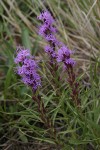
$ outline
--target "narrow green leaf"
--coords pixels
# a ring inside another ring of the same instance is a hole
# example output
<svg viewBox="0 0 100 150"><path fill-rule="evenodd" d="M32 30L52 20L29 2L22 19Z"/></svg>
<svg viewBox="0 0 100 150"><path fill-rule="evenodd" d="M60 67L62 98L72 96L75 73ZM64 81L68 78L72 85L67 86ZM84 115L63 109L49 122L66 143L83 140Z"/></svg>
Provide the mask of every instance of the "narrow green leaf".
<svg viewBox="0 0 100 150"><path fill-rule="evenodd" d="M21 30L22 29L21 33L22 43L24 47L30 49L31 51L31 44L29 35L29 31L27 27L24 25L22 25L22 26Z"/></svg>

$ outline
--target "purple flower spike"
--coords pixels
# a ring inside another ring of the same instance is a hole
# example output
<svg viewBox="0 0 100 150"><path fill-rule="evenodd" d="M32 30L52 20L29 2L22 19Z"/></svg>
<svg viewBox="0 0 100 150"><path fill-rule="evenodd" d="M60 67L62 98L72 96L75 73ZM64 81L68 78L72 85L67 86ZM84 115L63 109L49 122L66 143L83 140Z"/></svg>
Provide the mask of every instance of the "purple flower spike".
<svg viewBox="0 0 100 150"><path fill-rule="evenodd" d="M35 91L37 90L40 85L41 87L41 80L39 74L37 72L38 66L37 64L31 55L29 50L24 49L20 47L19 51L18 49L17 51L17 55L15 59L15 63L19 66L16 67L17 71L16 71L18 75L20 75L22 79L22 83L23 81L26 85L31 86L31 88Z"/></svg>
<svg viewBox="0 0 100 150"><path fill-rule="evenodd" d="M55 49L56 51L56 45L57 47L61 44L60 43L56 38L55 34L57 31L55 27L53 26L54 20L52 16L48 11L43 11L45 12L42 12L38 18L38 19L43 21L43 24L40 26L39 31L39 35L40 35L48 42L48 46L45 47L45 52L49 54L50 60L50 62L51 60L53 64L53 60L55 63L54 59L56 58L56 54Z"/></svg>

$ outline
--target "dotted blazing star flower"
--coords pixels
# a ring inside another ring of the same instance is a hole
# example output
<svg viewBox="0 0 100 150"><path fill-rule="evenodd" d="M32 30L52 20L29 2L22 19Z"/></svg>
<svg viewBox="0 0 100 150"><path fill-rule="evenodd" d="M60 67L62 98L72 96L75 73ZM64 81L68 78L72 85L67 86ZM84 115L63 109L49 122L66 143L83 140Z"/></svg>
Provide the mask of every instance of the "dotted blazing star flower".
<svg viewBox="0 0 100 150"><path fill-rule="evenodd" d="M41 87L41 80L39 74L37 72L38 66L36 62L32 56L31 55L29 50L28 49L24 49L20 47L17 49L17 55L15 59L15 63L17 64L16 70L18 71L16 71L19 76L20 74L23 83L29 86L35 91L37 90L40 85Z"/></svg>
<svg viewBox="0 0 100 150"><path fill-rule="evenodd" d="M56 29L53 25L54 21L55 21L52 16L48 11L43 11L40 15L39 17L38 15L38 19L42 21L43 23L39 28L39 35L41 35L48 43L48 44L45 48L45 52L49 55L51 60L55 59L56 57L55 48L57 47L54 47L59 45L59 43L55 36L56 30Z"/></svg>

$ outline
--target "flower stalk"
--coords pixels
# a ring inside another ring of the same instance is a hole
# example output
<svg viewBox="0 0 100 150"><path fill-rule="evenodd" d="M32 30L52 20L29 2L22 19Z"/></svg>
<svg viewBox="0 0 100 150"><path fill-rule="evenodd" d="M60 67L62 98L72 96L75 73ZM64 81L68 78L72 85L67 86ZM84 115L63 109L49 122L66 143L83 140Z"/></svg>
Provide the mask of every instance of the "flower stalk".
<svg viewBox="0 0 100 150"><path fill-rule="evenodd" d="M71 96L72 98L72 99L76 105L77 106L79 106L80 102L79 97L79 83L76 82L76 78L75 74L73 70L74 64L75 66L75 61L71 58L71 54L74 53L72 51L68 49L68 46L67 48L64 44L58 51L58 53L57 57L58 55L57 60L58 62L62 62L63 64L64 69L66 70L68 75L68 79L67 80L71 88L72 92Z"/></svg>
<svg viewBox="0 0 100 150"><path fill-rule="evenodd" d="M36 93L41 86L41 79L39 73L38 75L38 70L39 68L35 60L34 61L34 57L32 57L29 50L27 49L21 48L23 47L18 47L16 53L17 55L15 59L15 63L17 64L16 71L17 74L21 76L21 78L22 82L28 86L30 86L33 92L33 96L32 99L33 99L36 104L37 102L38 110L38 111L40 115L41 119L45 126L48 130L48 132L51 138L53 138L56 144L58 145L59 142L58 141L55 128L54 127L51 120L48 118L46 108L45 108L43 100L42 100L40 95Z"/></svg>
<svg viewBox="0 0 100 150"><path fill-rule="evenodd" d="M40 35L47 41L48 45L46 45L44 49L45 49L45 51L48 55L49 56L49 60L47 64L49 64L49 66L48 66L53 78L52 77L52 81L55 87L57 87L57 82L54 80L57 79L59 83L59 78L61 78L57 75L58 65L56 60L57 56L56 51L57 47L59 47L61 43L57 40L56 35L57 31L55 27L54 28L54 23L55 21L52 16L49 12L50 11L43 11L38 17L38 19L42 21L42 25L40 25L39 30L39 35Z"/></svg>
<svg viewBox="0 0 100 150"><path fill-rule="evenodd" d="M79 106L80 105L79 92L79 84L76 80L76 78L75 74L73 70L73 67L71 66L69 66L67 70L68 76L68 82L71 88L72 92L71 96L73 101L75 102L76 106Z"/></svg>
<svg viewBox="0 0 100 150"><path fill-rule="evenodd" d="M58 62L63 62L64 66L64 69L67 71L68 75L68 82L72 90L72 92L71 96L76 105L79 105L80 101L78 97L79 93L79 84L77 83L75 78L76 78L74 73L73 70L73 66L75 65L75 61L69 56L73 53L72 51L68 49L68 47L61 42L59 42L56 38L55 33L56 35L57 31L55 27L53 25L55 21L52 16L48 11L43 11L38 17L39 21L40 19L43 23L44 24L39 27L39 35L41 35L48 43L48 44L45 48L45 52L49 55L50 61L50 68L49 68L51 73L53 77L53 80L53 81L55 85L55 81L54 78L55 80L56 76L59 84L59 79L60 79L59 75L58 78L57 75L58 65L57 61ZM55 51L58 50L58 52ZM57 88L57 85L56 86Z"/></svg>
<svg viewBox="0 0 100 150"><path fill-rule="evenodd" d="M47 112L47 111L45 107L44 108L44 104L41 98L42 97L38 95L37 97L35 96L32 97L32 99L36 102L38 107L38 111L40 114L41 119L44 124L44 125L48 130L49 136L54 139L55 142L58 148L59 147L61 146L59 139L58 140L56 130L53 124L52 123L51 119L49 117L48 119Z"/></svg>

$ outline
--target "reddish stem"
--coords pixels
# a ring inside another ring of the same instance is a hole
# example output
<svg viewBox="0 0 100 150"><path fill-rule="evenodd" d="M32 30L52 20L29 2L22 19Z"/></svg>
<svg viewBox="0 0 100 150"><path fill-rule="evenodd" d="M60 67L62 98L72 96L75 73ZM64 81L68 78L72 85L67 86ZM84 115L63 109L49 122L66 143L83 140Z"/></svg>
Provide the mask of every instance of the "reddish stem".
<svg viewBox="0 0 100 150"><path fill-rule="evenodd" d="M67 68L68 78L69 76L68 81L70 86L72 90L72 92L71 96L77 106L81 105L80 104L79 93L79 84L80 83L76 82L76 77L74 71L73 73L73 69L72 65L68 65Z"/></svg>

